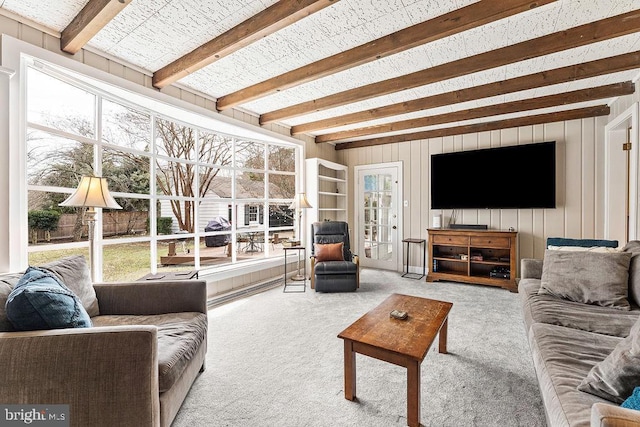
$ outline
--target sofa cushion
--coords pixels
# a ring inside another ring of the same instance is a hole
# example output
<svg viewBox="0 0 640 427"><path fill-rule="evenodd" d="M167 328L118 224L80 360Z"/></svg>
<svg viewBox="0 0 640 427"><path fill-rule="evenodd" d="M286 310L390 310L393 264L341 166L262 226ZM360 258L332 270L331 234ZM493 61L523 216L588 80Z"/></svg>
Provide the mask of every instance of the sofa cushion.
<svg viewBox="0 0 640 427"><path fill-rule="evenodd" d="M609 355L603 360L594 366L578 387L579 390L595 395L619 404L631 395L635 387L640 385L640 319L632 329L629 336L620 341Z"/></svg>
<svg viewBox="0 0 640 427"><path fill-rule="evenodd" d="M17 330L36 330L81 327L91 327L91 321L77 296L70 290L54 275L44 270L31 267L30 266L7 298L6 307L7 316L13 327Z"/></svg>
<svg viewBox="0 0 640 427"><path fill-rule="evenodd" d="M39 268L50 272L57 276L63 283L77 295L90 318L99 314L99 309L98 302L91 278L90 271L85 259L83 255L78 255L64 258L39 266Z"/></svg>
<svg viewBox="0 0 640 427"><path fill-rule="evenodd" d="M608 402L599 397L579 391L577 387L593 366L605 358L622 339L554 325L537 323L533 324L529 332L529 340L536 373L538 378L540 390L550 426L590 426L591 407L595 402Z"/></svg>
<svg viewBox="0 0 640 427"><path fill-rule="evenodd" d="M546 250L544 255L542 279L539 293L551 295L577 302L615 308L623 310L630 310L628 299L628 275L631 253L625 252L608 253L590 252L570 252Z"/></svg>
<svg viewBox="0 0 640 427"><path fill-rule="evenodd" d="M92 319L95 326L142 325L154 325L158 327L158 361L159 389L160 393L169 390L181 375L189 363L193 359L201 345L207 345L204 341L207 329L207 317L204 313L188 312L171 313L156 315L101 315Z"/></svg>
<svg viewBox="0 0 640 427"><path fill-rule="evenodd" d="M634 306L631 311L626 311L608 307L604 307L575 302L563 299L550 295L537 293L541 283L541 279L521 279L518 287L526 330L534 323L542 323L558 325L591 332L620 337L626 337L640 316L640 308Z"/></svg>
<svg viewBox="0 0 640 427"><path fill-rule="evenodd" d="M340 243L315 244L315 255L318 262L331 261L344 261L343 248L343 242L338 242Z"/></svg>

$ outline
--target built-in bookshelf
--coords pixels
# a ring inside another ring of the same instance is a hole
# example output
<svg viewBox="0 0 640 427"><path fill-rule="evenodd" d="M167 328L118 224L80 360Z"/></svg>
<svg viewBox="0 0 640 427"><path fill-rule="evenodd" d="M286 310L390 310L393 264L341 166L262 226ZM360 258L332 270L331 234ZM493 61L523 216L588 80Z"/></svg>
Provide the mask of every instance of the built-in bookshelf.
<svg viewBox="0 0 640 427"><path fill-rule="evenodd" d="M347 166L341 165L327 160L316 158L311 158L306 160L306 188L307 198L313 208L307 210L307 219L309 224L318 221L330 220L347 221L347 206L348 170Z"/></svg>

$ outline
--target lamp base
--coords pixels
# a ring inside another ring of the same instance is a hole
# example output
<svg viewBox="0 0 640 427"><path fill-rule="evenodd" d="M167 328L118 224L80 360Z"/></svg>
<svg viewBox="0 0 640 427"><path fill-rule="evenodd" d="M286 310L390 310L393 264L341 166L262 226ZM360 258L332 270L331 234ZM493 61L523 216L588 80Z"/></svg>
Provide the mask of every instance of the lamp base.
<svg viewBox="0 0 640 427"><path fill-rule="evenodd" d="M298 274L296 274L289 279L292 281L305 281L306 279L306 277L302 275Z"/></svg>

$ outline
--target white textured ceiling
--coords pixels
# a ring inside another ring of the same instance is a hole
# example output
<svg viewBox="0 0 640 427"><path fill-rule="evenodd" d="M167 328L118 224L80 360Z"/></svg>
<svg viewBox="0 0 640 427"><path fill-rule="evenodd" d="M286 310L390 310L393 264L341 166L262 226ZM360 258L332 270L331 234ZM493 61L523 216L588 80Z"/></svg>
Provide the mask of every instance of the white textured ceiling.
<svg viewBox="0 0 640 427"><path fill-rule="evenodd" d="M181 79L178 83L217 98L413 25L476 2L472 0L341 0ZM640 0L561 0L556 2L352 68L240 105L245 110L261 114L326 96L349 89L403 75L634 10L640 9ZM153 72L277 2L273 0L134 0L88 42L91 47ZM290 126L474 86L615 55L640 50L640 31L623 37L487 70L282 121ZM638 76L638 69L630 71L468 102L315 132L315 135L474 108L630 80ZM58 31L63 30L88 0L0 0L0 7ZM470 121L465 124L602 104L613 101L609 99ZM462 122L403 131L403 133L458 125Z"/></svg>

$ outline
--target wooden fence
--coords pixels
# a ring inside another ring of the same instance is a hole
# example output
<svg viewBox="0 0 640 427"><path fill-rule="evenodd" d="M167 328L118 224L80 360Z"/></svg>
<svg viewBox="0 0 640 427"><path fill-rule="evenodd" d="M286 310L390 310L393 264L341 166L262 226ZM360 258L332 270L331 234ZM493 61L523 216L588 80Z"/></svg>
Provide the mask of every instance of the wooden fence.
<svg viewBox="0 0 640 427"><path fill-rule="evenodd" d="M103 212L103 236L107 237L118 235L138 235L147 233L147 224L148 212L136 212L111 211L107 212ZM59 221L57 230L50 232L50 240L55 242L72 241L77 221L82 221L76 214L62 214ZM37 234L38 242L43 242L47 240L46 232L39 230ZM88 228L85 224L82 228L82 233L83 239L87 237ZM30 230L30 237L32 234L32 230Z"/></svg>

